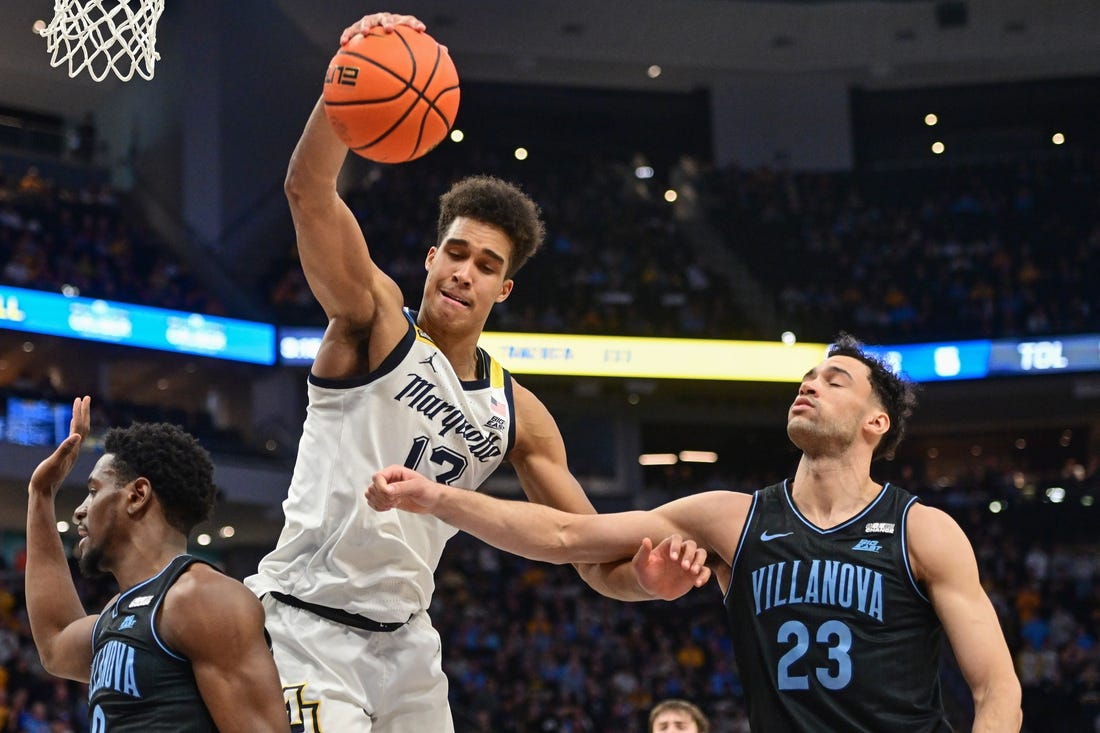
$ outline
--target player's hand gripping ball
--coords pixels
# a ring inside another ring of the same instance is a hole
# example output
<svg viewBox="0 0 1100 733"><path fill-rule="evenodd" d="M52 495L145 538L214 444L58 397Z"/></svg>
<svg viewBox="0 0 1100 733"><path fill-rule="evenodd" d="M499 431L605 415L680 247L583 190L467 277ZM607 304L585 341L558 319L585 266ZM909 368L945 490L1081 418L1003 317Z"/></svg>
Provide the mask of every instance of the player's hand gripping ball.
<svg viewBox="0 0 1100 733"><path fill-rule="evenodd" d="M369 33L355 37L337 51L327 70L323 91L325 111L337 135L352 151L365 158L381 163L401 163L421 157L442 141L453 126L458 109L460 94L457 72L447 50L426 33L398 25L392 32L387 33L380 27L372 27Z"/></svg>

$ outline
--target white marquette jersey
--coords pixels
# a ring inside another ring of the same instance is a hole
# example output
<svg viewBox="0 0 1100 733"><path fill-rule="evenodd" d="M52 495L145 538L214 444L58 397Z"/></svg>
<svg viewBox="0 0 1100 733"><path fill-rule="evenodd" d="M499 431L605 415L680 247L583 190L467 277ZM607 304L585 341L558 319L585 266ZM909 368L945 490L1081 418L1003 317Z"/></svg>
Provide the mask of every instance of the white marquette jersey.
<svg viewBox="0 0 1100 733"><path fill-rule="evenodd" d="M374 473L390 464L404 464L442 483L474 489L496 469L516 439L511 376L482 349L478 349L479 379L461 382L443 353L415 323L408 310L409 332L376 370L358 380L325 380L309 374L307 414L287 499L283 503L285 522L276 547L260 562L257 573L244 581L257 596L276 590L304 601L359 614L380 622L404 622L415 612L427 609L434 589L434 573L446 542L457 531L433 516L399 511L375 512L366 502L365 491Z"/></svg>

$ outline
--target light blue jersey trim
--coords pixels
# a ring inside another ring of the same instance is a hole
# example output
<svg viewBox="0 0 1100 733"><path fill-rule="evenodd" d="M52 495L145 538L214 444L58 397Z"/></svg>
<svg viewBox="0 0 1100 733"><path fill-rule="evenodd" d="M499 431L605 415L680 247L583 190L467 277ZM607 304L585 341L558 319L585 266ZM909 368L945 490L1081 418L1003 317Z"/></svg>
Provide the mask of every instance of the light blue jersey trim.
<svg viewBox="0 0 1100 733"><path fill-rule="evenodd" d="M926 602L931 604L930 600L922 591L917 583L913 574L908 551L907 524L908 514L910 509L917 501L917 497L913 496L903 509L901 515L901 543L902 559L910 584L918 596Z"/></svg>
<svg viewBox="0 0 1100 733"><path fill-rule="evenodd" d="M728 596L734 585L733 579L738 560L744 547L750 526L757 507L760 495L763 490L754 492L749 512L748 512L737 544L737 548L731 564L730 582L723 600Z"/></svg>

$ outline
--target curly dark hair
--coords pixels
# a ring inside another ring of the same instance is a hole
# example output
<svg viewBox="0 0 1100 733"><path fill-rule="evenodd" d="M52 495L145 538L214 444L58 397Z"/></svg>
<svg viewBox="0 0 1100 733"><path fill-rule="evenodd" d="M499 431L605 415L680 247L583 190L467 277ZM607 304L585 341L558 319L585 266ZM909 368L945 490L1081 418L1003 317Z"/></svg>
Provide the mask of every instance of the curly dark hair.
<svg viewBox="0 0 1100 733"><path fill-rule="evenodd" d="M194 437L177 426L166 423L134 423L126 428L112 428L105 434L104 451L113 456L112 467L119 482L126 483L140 477L148 479L170 525L187 536L197 523L210 517L215 504L217 491L213 479L213 463L208 453Z"/></svg>
<svg viewBox="0 0 1100 733"><path fill-rule="evenodd" d="M873 392L889 416L890 428L877 445L873 454L873 459L891 456L905 434L908 419L912 414L917 404L917 386L903 376L896 373L881 359L865 350L865 345L849 333L841 332L828 350L827 356L845 356L853 358L867 365L870 371L870 382Z"/></svg>
<svg viewBox="0 0 1100 733"><path fill-rule="evenodd" d="M437 244L441 243L452 222L458 217L466 217L495 226L502 230L513 245L513 255L505 276L511 278L535 253L542 244L545 236L545 227L541 219L541 208L517 186L492 176L481 175L464 178L453 185L440 199Z"/></svg>

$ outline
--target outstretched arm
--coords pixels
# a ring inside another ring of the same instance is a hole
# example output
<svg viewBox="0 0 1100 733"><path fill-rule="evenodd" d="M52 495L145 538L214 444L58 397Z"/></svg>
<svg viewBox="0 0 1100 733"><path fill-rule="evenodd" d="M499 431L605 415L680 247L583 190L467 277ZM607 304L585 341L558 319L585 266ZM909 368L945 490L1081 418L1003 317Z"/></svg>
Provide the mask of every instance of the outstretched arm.
<svg viewBox="0 0 1100 733"><path fill-rule="evenodd" d="M669 538L657 548L670 554L682 536L698 537L698 543L711 548L728 564L734 547L728 544L729 528L744 520L744 503L733 492L708 492L680 499L653 510L606 514L574 514L529 502L505 500L432 482L404 466L391 466L376 474L366 494L370 505L377 510L398 509L420 513L428 513L499 548L530 559L555 563L602 563L637 555L635 565L649 561L648 547L653 537ZM696 578L699 586L709 578L709 569L699 563L695 553L684 549L679 555L679 570ZM659 597L660 583L644 597ZM681 543L681 549L693 546Z"/></svg>
<svg viewBox="0 0 1100 733"><path fill-rule="evenodd" d="M508 457L528 498L533 502L576 514L595 514L595 509L568 466L564 441L551 414L535 395L518 383L512 382L517 418L517 442ZM627 601L675 598L704 583L710 574L705 572L706 551L690 542L682 546L677 537L675 558L670 555L671 544L663 544L657 553L645 552L645 563L631 562L629 553L605 563L574 563L575 568L583 580L596 591L611 598ZM635 545L630 554L642 551ZM692 570L695 566L705 571Z"/></svg>
<svg viewBox="0 0 1100 733"><path fill-rule="evenodd" d="M55 500L58 490L70 472L78 456L80 447L90 428L90 397L74 399L69 435L50 456L40 463L33 473L28 486L26 587L27 610L33 637L44 667L52 675L86 682L89 677L92 658L92 629L97 618L86 613L75 588L57 527Z"/></svg>
<svg viewBox="0 0 1100 733"><path fill-rule="evenodd" d="M264 611L258 599L240 583L205 565L195 564L174 584L165 599L157 625L159 632L167 645L191 661L198 689L219 730L261 733L289 733L289 724L279 676L264 634Z"/></svg>
<svg viewBox="0 0 1100 733"><path fill-rule="evenodd" d="M908 539L916 576L926 587L935 610L943 625L973 695L975 708L974 733L1018 731L1022 725L1021 689L1006 642L994 609L981 584L974 552L963 531L954 520L940 510L916 504L909 510Z"/></svg>

